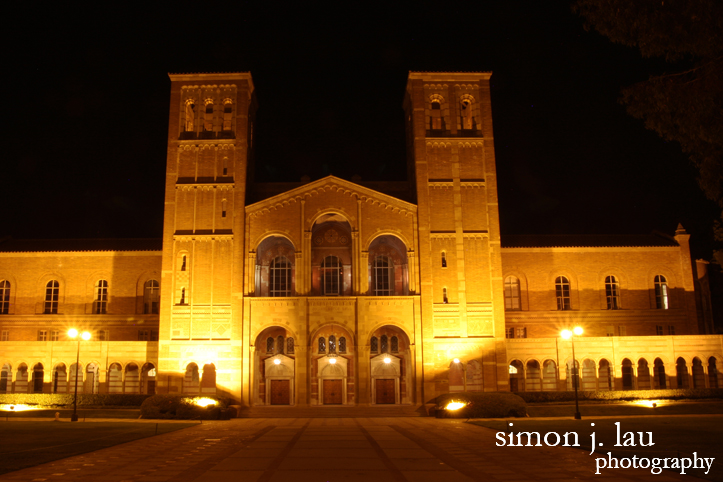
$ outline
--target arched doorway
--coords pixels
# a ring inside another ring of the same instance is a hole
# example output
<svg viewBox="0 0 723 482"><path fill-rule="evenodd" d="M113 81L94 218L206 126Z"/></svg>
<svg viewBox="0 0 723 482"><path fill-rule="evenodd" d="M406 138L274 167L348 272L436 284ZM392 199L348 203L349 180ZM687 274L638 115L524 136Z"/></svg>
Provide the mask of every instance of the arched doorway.
<svg viewBox="0 0 723 482"><path fill-rule="evenodd" d="M265 329L256 337L254 355L253 391L252 398L254 405L295 405L295 378L296 374L295 363L297 344L293 334L284 328L277 326L272 326Z"/></svg>
<svg viewBox="0 0 723 482"><path fill-rule="evenodd" d="M663 361L659 358L654 359L654 381L656 389L666 389L667 387L665 367Z"/></svg>
<svg viewBox="0 0 723 482"><path fill-rule="evenodd" d="M324 405L339 405L348 403L348 361L345 357L330 356L326 357L322 357L317 360L319 396L319 404Z"/></svg>
<svg viewBox="0 0 723 482"><path fill-rule="evenodd" d="M21 363L18 367L16 374L15 391L17 393L28 393L28 367L25 363Z"/></svg>
<svg viewBox="0 0 723 482"><path fill-rule="evenodd" d="M33 393L43 393L44 373L44 368L42 363L37 363L33 369L33 380L32 389Z"/></svg>
<svg viewBox="0 0 723 482"><path fill-rule="evenodd" d="M509 365L508 369L510 380L510 390L513 392L525 392L524 373L523 363L519 360L512 360Z"/></svg>
<svg viewBox="0 0 723 482"><path fill-rule="evenodd" d="M598 387L599 390L613 390L613 382L614 378L611 364L605 359L601 359L598 365L598 371L599 375L598 378L599 382Z"/></svg>
<svg viewBox="0 0 723 482"><path fill-rule="evenodd" d="M183 387L183 393L188 394L199 394L199 369L196 363L191 362L187 365L184 376Z"/></svg>
<svg viewBox="0 0 723 482"><path fill-rule="evenodd" d="M371 335L369 343L370 349L371 403L377 403L377 389L383 384L388 394L393 385L398 392L394 392L395 403L406 404L412 403L413 371L413 360L409 338L405 332L396 326L386 325L375 330ZM465 373L461 363L457 364L451 362L449 370L449 382L451 391L463 391L465 383ZM399 381L376 382L377 379L383 379L392 380L388 378L392 373L392 369ZM481 384L481 373L479 381L471 380L474 386ZM468 369L471 360L462 360ZM387 355L391 355L389 363L383 362ZM467 373L469 382L469 376L475 374ZM391 395L388 395L387 400L391 399ZM382 366L382 364L391 366Z"/></svg>
<svg viewBox="0 0 723 482"><path fill-rule="evenodd" d="M126 365L125 374L124 393L140 393L140 374L138 365L134 363L130 363Z"/></svg>
<svg viewBox="0 0 723 482"><path fill-rule="evenodd" d="M155 390L156 384L156 370L155 366L151 363L147 363L142 366L141 374L140 393L145 394L153 395L157 391Z"/></svg>
<svg viewBox="0 0 723 482"><path fill-rule="evenodd" d="M705 374L703 365L701 361L698 357L693 358L692 370L693 388L705 388Z"/></svg>
<svg viewBox="0 0 723 482"><path fill-rule="evenodd" d="M541 372L539 362L535 360L528 360L526 367L526 391L541 391Z"/></svg>
<svg viewBox="0 0 723 482"><path fill-rule="evenodd" d="M108 381L108 393L123 393L123 372L120 363L113 363L108 369L107 377Z"/></svg>
<svg viewBox="0 0 723 482"><path fill-rule="evenodd" d="M200 388L201 393L208 394L216 394L216 366L212 363L208 363L203 366Z"/></svg>
<svg viewBox="0 0 723 482"><path fill-rule="evenodd" d="M622 363L622 386L623 390L632 390L634 387L634 376L632 363L629 359L625 358Z"/></svg>
<svg viewBox="0 0 723 482"><path fill-rule="evenodd" d="M641 358L638 363L638 368L637 370L638 374L637 378L638 384L638 389L645 390L651 389L651 383L650 372L647 360L643 358Z"/></svg>
<svg viewBox="0 0 723 482"><path fill-rule="evenodd" d="M677 388L683 388L681 389L689 388L689 376L686 362L684 358L679 357L676 362L676 372Z"/></svg>
<svg viewBox="0 0 723 482"><path fill-rule="evenodd" d="M374 404L400 404L399 391L401 364L401 360L393 355L387 354L381 354L371 359L372 399ZM460 365L452 363L451 365Z"/></svg>
<svg viewBox="0 0 723 482"><path fill-rule="evenodd" d="M710 388L719 388L719 379L718 370L716 364L716 357L710 357L708 361L708 368L709 384Z"/></svg>
<svg viewBox="0 0 723 482"><path fill-rule="evenodd" d="M12 392L12 368L10 364L3 364L2 368L0 372L0 393L8 393Z"/></svg>
<svg viewBox="0 0 723 482"><path fill-rule="evenodd" d="M548 359L543 362L542 383L542 391L557 391L557 367L556 363L552 360Z"/></svg>
<svg viewBox="0 0 723 482"><path fill-rule="evenodd" d="M55 368L53 374L53 393L67 393L67 376L66 367L64 363L59 363Z"/></svg>
<svg viewBox="0 0 723 482"><path fill-rule="evenodd" d="M585 359L582 363L581 376L582 374L581 385L581 389L584 391L593 391L597 390L597 385L596 366L594 360L589 359Z"/></svg>
<svg viewBox="0 0 723 482"><path fill-rule="evenodd" d="M265 376L265 381L264 386L266 391L264 399L267 400L269 405L294 405L294 386L295 360L288 356L282 354L278 354L273 357L269 357L264 360L265 368L264 372Z"/></svg>
<svg viewBox="0 0 723 482"><path fill-rule="evenodd" d="M86 367L86 377L83 389L84 393L95 394L99 393L99 365L96 363L89 363Z"/></svg>

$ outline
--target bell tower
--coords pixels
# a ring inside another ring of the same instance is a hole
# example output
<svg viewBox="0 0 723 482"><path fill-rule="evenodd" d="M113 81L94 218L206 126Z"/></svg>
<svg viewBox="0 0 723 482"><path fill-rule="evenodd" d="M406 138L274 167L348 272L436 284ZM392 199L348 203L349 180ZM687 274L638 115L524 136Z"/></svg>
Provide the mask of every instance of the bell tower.
<svg viewBox="0 0 723 482"><path fill-rule="evenodd" d="M419 219L420 269L423 274L421 291L425 368L425 399L448 392L472 382L485 391L508 390L504 308L497 188L489 81L491 72L448 73L440 72L409 72L405 102L409 178L415 181ZM463 362L464 374L455 382L455 357Z"/></svg>
<svg viewBox="0 0 723 482"><path fill-rule="evenodd" d="M193 393L198 386L198 393L226 392L237 399L241 398L243 306L243 266L244 214L247 174L253 151L253 125L256 106L251 74L241 73L170 74L171 88L165 196L159 348L158 393Z"/></svg>

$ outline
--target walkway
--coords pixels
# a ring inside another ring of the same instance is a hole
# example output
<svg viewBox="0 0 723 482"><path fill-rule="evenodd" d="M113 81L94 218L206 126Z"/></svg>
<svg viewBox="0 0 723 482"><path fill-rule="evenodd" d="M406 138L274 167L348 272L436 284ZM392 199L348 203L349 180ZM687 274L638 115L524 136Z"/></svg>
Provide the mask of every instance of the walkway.
<svg viewBox="0 0 723 482"><path fill-rule="evenodd" d="M441 420L430 418L373 418L299 419L277 418L273 419L237 419L226 422L206 422L195 427L128 443L0 476L1 481L42 481L127 482L196 481L200 482L307 481L379 482L394 481L484 481L595 480L614 477L615 481L646 481L665 482L689 478L665 471L659 475L650 474L650 470L636 469L603 470L602 475L595 475L595 460L583 450L560 447L496 447L495 432L460 420Z"/></svg>

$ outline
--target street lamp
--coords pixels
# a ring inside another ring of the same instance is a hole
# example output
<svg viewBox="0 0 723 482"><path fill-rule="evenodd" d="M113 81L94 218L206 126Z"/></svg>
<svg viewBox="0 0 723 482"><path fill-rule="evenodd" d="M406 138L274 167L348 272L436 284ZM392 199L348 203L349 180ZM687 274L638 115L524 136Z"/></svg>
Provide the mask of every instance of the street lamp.
<svg viewBox="0 0 723 482"><path fill-rule="evenodd" d="M454 358L453 361L456 364L460 364L463 370L463 391L465 392L467 391L466 382L466 364L463 362L458 358Z"/></svg>
<svg viewBox="0 0 723 482"><path fill-rule="evenodd" d="M86 331L81 334L77 329L73 328L68 331L68 335L70 338L77 339L77 346L76 369L75 385L74 404L74 410L71 418L71 422L78 422L77 407L78 379L79 365L79 354L80 344L81 338L86 341L87 341L91 338L91 334Z"/></svg>
<svg viewBox="0 0 723 482"><path fill-rule="evenodd" d="M572 375L573 377L573 383L575 395L575 412L574 419L579 420L582 418L579 410L578 393L579 368L575 357L574 340L574 335L580 336L583 332L583 327L577 326L571 331L566 329L561 332L562 339L570 339L572 347L573 363Z"/></svg>

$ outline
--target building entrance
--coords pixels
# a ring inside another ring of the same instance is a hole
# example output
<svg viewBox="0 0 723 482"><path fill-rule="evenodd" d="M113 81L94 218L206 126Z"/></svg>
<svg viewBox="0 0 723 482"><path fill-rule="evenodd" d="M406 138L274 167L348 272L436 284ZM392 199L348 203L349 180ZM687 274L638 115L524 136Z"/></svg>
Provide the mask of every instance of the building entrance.
<svg viewBox="0 0 723 482"><path fill-rule="evenodd" d="M395 404L395 379L376 379L376 404Z"/></svg>
<svg viewBox="0 0 723 482"><path fill-rule="evenodd" d="M290 405L290 380L270 380L271 383L270 388L270 405Z"/></svg>
<svg viewBox="0 0 723 482"><path fill-rule="evenodd" d="M323 405L342 404L342 380L331 380L325 379L323 382Z"/></svg>

